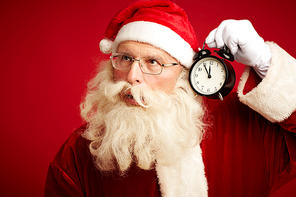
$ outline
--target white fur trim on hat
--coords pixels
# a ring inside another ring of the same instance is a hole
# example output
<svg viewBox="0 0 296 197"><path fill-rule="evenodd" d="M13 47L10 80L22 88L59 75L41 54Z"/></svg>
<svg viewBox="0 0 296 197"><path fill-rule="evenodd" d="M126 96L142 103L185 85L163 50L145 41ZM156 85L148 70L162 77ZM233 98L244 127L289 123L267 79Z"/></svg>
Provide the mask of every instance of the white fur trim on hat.
<svg viewBox="0 0 296 197"><path fill-rule="evenodd" d="M195 53L193 49L191 48L190 44L185 41L182 37L169 28L160 24L151 22L143 21L135 21L137 22L132 22L125 25L121 28L116 37L113 46L112 52L117 52L117 48L120 43L124 41L136 41L150 44L165 51L180 62L184 66L188 68L191 67Z"/></svg>

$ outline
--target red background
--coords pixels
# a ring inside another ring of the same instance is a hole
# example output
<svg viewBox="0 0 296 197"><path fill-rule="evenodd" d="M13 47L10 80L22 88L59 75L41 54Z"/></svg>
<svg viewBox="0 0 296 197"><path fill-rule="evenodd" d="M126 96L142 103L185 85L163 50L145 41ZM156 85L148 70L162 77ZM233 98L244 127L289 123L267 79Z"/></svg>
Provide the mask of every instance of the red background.
<svg viewBox="0 0 296 197"><path fill-rule="evenodd" d="M98 48L99 41L103 38L105 29L112 16L131 1L115 0L111 1L87 0L0 0L0 45L1 49L0 58L1 107L0 114L0 129L1 133L0 144L0 196L28 196L33 197L42 196L48 164L61 145L73 130L82 124L79 114L79 104L86 87L86 83L94 73L96 59L102 57ZM199 39L200 46L209 32L219 24L222 20L231 18L251 20L255 28L264 39L274 41L296 58L296 52L295 48L296 22L295 12L296 0L250 0L246 1L230 0L195 1L177 0L174 1L186 10ZM295 179L278 191L272 196L290 196L295 190L296 181ZM241 65L235 64L238 76L242 70Z"/></svg>

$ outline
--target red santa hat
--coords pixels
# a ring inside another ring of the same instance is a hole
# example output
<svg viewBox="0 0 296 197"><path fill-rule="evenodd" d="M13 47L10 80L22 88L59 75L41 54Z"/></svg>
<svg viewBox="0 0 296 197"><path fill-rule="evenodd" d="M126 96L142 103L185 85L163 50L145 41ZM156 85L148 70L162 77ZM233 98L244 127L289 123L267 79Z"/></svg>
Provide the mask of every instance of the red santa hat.
<svg viewBox="0 0 296 197"><path fill-rule="evenodd" d="M180 62L184 66L188 68L193 64L193 57L198 50L198 46L195 33L184 10L177 5L170 1L164 0L147 0L145 1L137 1L117 13L110 22L106 30L104 39L100 43L100 49L103 53L108 54L116 52L119 44L124 41L135 41L149 44L165 51Z"/></svg>

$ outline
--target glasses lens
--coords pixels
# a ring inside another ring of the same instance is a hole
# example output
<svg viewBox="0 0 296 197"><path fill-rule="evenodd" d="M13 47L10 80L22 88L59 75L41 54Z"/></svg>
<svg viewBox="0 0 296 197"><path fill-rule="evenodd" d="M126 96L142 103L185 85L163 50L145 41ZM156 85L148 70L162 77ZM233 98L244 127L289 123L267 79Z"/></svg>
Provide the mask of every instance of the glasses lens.
<svg viewBox="0 0 296 197"><path fill-rule="evenodd" d="M112 63L114 68L115 67L117 69L121 70L125 70L125 71L129 70L132 64L133 60L133 58L127 55L121 54L113 54L111 57Z"/></svg>
<svg viewBox="0 0 296 197"><path fill-rule="evenodd" d="M161 73L162 71L162 61L157 59L147 58L141 58L140 61L141 67L143 72L147 74L149 74L156 75Z"/></svg>

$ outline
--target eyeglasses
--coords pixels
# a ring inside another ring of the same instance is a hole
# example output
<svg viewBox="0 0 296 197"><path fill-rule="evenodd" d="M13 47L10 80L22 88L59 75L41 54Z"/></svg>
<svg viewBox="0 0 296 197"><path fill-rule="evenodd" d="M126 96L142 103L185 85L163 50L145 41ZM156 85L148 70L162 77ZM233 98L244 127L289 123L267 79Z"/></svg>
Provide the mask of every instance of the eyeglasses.
<svg viewBox="0 0 296 197"><path fill-rule="evenodd" d="M114 53L110 56L112 63L113 67L119 70L126 71L130 70L132 65L134 61L138 61L140 66L141 71L146 74L151 75L159 75L162 73L163 67L179 65L179 63L175 63L163 64L163 62L162 61L158 59L154 59L149 57L143 57L139 59L134 59L132 56L124 54L118 53Z"/></svg>

